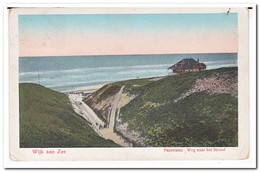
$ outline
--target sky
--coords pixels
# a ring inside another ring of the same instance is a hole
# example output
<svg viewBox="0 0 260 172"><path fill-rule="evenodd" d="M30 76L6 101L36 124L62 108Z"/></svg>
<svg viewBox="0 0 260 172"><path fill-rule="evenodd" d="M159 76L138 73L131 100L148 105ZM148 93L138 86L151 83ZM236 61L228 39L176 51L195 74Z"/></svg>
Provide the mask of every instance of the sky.
<svg viewBox="0 0 260 172"><path fill-rule="evenodd" d="M229 13L227 16L226 13L190 14L183 14L84 14L34 15L19 15L19 56L59 56L82 55L110 55L133 54L168 54L191 53L222 53L237 52L238 46L238 28L237 13Z"/></svg>

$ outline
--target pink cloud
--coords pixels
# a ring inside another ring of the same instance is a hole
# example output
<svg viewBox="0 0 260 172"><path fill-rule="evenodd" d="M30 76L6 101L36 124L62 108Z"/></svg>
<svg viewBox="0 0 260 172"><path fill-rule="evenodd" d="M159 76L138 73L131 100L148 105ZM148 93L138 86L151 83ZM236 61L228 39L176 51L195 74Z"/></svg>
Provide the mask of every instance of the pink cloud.
<svg viewBox="0 0 260 172"><path fill-rule="evenodd" d="M208 31L210 32L204 33L175 32L169 33L140 33L136 32L124 33L113 33L109 34L105 33L88 33L84 32L78 33L55 33L57 34L46 33L41 35L20 33L20 56L54 56L77 55L96 55L119 54L163 54L186 53L208 53L231 52L237 52L237 43L238 39L236 33L217 33Z"/></svg>

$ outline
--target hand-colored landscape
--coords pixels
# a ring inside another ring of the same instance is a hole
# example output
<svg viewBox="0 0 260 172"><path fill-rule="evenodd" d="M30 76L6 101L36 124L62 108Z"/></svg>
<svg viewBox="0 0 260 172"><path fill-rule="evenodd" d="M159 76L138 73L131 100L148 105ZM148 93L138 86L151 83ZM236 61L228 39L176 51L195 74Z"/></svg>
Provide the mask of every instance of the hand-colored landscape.
<svg viewBox="0 0 260 172"><path fill-rule="evenodd" d="M102 147L106 148L115 147L238 147L238 16L237 12L201 13L142 13L131 13L123 14L120 10L120 14L44 14L36 14L19 15L18 19L19 25L19 119L20 148L43 148L56 147L79 148Z"/></svg>
<svg viewBox="0 0 260 172"><path fill-rule="evenodd" d="M161 77L128 80L107 84L90 94L85 94L81 91L68 92L65 94L57 92L36 84L20 84L20 147L112 147L116 146L129 147L135 146L141 147L235 147L238 143L238 102L237 79L237 67L232 68L223 68L198 72L192 72L176 75L172 75Z"/></svg>

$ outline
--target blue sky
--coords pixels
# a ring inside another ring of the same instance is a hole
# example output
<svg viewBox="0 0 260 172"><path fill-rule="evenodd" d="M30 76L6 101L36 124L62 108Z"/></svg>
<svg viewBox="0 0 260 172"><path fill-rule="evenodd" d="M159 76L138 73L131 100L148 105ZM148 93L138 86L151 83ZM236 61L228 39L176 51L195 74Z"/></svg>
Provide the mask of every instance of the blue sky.
<svg viewBox="0 0 260 172"><path fill-rule="evenodd" d="M131 30L131 28L139 29L144 30L157 30L178 29L183 30L196 28L199 29L219 29L223 28L230 29L236 32L237 28L237 13L230 13L228 16L224 13L214 13L206 15L202 14L119 14L104 14L82 15L19 15L19 27L21 31L24 29L27 31L36 31L44 29L53 28L53 29L60 28L66 28L71 29L76 32L79 26L85 29L109 29L113 30L115 29L122 28L125 30Z"/></svg>
<svg viewBox="0 0 260 172"><path fill-rule="evenodd" d="M212 37L220 35L233 35L233 37L227 39L233 39L237 34L238 21L237 20L237 13L229 13L229 16L224 13L209 13L207 14L105 14L63 15L19 15L19 28L20 40L23 44L21 46L21 52L27 53L30 50L26 50L26 45L32 45L37 40L32 37L37 37L39 42L47 36L51 37L53 42L45 41L44 45L49 46L58 45L59 39L62 43L62 37L66 38L66 40L71 39L72 42L76 40L81 44L91 44L91 40L93 40L93 44L101 39L109 39L108 44L117 44L112 42L120 41L120 39L128 40L127 35L131 36L128 41L134 41L133 36L138 42L151 41L145 43L157 45L154 41L160 39L164 40L164 43L171 43L166 37L174 37L175 35L186 36L185 32L195 35L199 35L200 38L195 39L204 39L202 36L212 35ZM79 34L84 35L88 38L89 42L85 40L81 40ZM91 39L89 35L96 35L97 39L93 36ZM191 43L194 38L190 35ZM125 42L128 51L130 45L126 44ZM134 51L126 52L125 53L126 55ZM91 51L93 55L96 52ZM189 40L185 37L185 41ZM40 46L36 49L40 50ZM106 53L110 53L107 49ZM148 36L151 39L147 39ZM98 51L96 54L100 54ZM102 51L101 54L105 54ZM114 37L110 35L115 35Z"/></svg>

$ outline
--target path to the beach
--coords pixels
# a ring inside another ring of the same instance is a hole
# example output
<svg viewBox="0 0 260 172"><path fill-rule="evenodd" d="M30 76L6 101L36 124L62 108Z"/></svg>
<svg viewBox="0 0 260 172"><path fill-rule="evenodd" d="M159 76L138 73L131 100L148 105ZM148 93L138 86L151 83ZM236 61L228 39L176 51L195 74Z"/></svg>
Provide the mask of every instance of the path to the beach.
<svg viewBox="0 0 260 172"><path fill-rule="evenodd" d="M80 115L84 117L90 124L91 122L91 127L97 132L98 132L99 126L104 126L104 122L98 118L94 111L82 101L82 96L78 94L69 94L69 98L71 102L75 112Z"/></svg>
<svg viewBox="0 0 260 172"><path fill-rule="evenodd" d="M118 109L119 111L118 106L118 104L121 96L123 92L123 90L125 86L122 86L119 92L116 94L115 99L112 106L111 115L110 113L109 127L108 127L111 131L112 132L113 132L116 118L116 113Z"/></svg>
<svg viewBox="0 0 260 172"><path fill-rule="evenodd" d="M82 96L79 94L69 94L69 98L76 113L82 116L90 123L91 123L91 127L102 137L113 141L118 144L124 147L131 147L132 145L133 144L129 143L124 139L120 136L115 133L114 134L114 129L116 117L117 107L118 109L118 104L124 88L124 85L116 95L115 100L113 103L113 107L111 111L109 123L108 128L104 128L104 123L95 113L89 106L82 101Z"/></svg>

